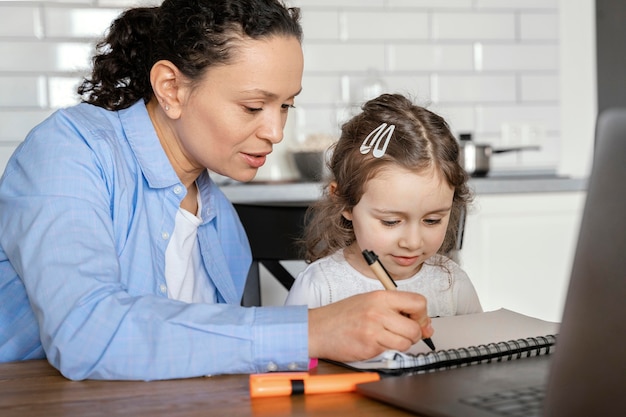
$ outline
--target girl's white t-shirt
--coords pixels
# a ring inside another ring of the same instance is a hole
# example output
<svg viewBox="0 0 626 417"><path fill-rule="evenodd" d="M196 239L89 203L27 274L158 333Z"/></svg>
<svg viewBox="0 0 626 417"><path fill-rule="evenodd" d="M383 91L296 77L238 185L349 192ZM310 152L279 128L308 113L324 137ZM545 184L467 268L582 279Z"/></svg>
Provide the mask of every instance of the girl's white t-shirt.
<svg viewBox="0 0 626 417"><path fill-rule="evenodd" d="M482 308L474 287L466 273L453 260L441 255L435 255L425 262L419 272L412 277L396 281L399 290L419 293L426 297L429 317L456 315L482 312ZM361 293L385 289L377 279L367 277L359 272L348 263L343 255L343 250L339 250L334 254L311 263L307 268L298 275L285 301L285 305L307 305L311 308L322 306Z"/></svg>

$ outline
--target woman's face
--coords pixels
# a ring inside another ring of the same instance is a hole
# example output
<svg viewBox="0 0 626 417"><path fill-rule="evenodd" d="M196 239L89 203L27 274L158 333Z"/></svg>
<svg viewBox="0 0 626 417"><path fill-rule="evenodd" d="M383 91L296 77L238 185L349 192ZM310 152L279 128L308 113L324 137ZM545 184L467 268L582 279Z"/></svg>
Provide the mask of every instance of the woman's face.
<svg viewBox="0 0 626 417"><path fill-rule="evenodd" d="M199 85L192 89L184 100L180 116L174 123L173 130L183 155L191 167L206 169L239 181L248 181L254 178L258 169L264 164L274 145L281 141L289 109L294 105L295 96L300 92L303 69L303 53L299 42L295 37L274 36L263 40L247 39L238 43L231 63L210 68Z"/></svg>
<svg viewBox="0 0 626 417"><path fill-rule="evenodd" d="M397 167L389 167L381 171L366 183L363 196L351 211L343 212L344 217L351 221L357 241L347 249L347 257L349 262L364 275L374 277L361 254L362 250L372 250L377 254L381 262L394 279L404 279L412 276L419 271L424 261L437 253L444 240L451 212L454 190L434 169L418 173L413 172Z"/></svg>

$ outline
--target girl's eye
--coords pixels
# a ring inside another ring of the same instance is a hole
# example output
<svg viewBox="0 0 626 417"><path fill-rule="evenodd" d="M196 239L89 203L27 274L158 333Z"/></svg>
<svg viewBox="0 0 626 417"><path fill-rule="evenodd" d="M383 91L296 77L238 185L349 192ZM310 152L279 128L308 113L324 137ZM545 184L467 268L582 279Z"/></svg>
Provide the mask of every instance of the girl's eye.
<svg viewBox="0 0 626 417"><path fill-rule="evenodd" d="M441 223L441 219L425 219L424 222L425 223L428 225L436 225Z"/></svg>
<svg viewBox="0 0 626 417"><path fill-rule="evenodd" d="M381 222L384 226L391 227L396 225L400 222L397 220L381 220Z"/></svg>

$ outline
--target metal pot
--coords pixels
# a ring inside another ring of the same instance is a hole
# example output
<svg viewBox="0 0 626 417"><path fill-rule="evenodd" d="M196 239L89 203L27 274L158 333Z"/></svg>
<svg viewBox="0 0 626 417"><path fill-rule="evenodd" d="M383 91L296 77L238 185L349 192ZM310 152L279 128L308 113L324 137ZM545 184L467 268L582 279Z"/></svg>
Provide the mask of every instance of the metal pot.
<svg viewBox="0 0 626 417"><path fill-rule="evenodd" d="M487 175L490 169L490 161L493 154L497 154L509 152L514 152L526 150L539 150L540 146L524 146L494 149L491 145L485 144L477 144L472 141L470 134L460 134L460 144L459 162L464 169L473 177L483 177Z"/></svg>

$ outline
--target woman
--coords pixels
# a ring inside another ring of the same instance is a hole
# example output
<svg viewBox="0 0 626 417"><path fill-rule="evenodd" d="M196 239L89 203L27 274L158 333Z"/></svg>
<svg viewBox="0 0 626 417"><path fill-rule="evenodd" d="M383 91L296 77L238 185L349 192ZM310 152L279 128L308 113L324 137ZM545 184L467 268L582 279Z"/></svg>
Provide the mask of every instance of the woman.
<svg viewBox="0 0 626 417"><path fill-rule="evenodd" d="M78 88L84 103L57 112L33 130L9 161L0 184L0 361L45 358L70 379L162 379L214 374L307 369L309 357L356 360L374 356L387 348L406 349L422 336L432 334L423 297L382 292L309 311L304 306L245 308L239 306L251 258L247 238L232 206L208 176L208 170L243 182L252 179L281 138L287 114L300 90L303 65L298 9L289 9L277 0L165 0L160 7L130 9L114 21L93 62L93 74Z"/></svg>

